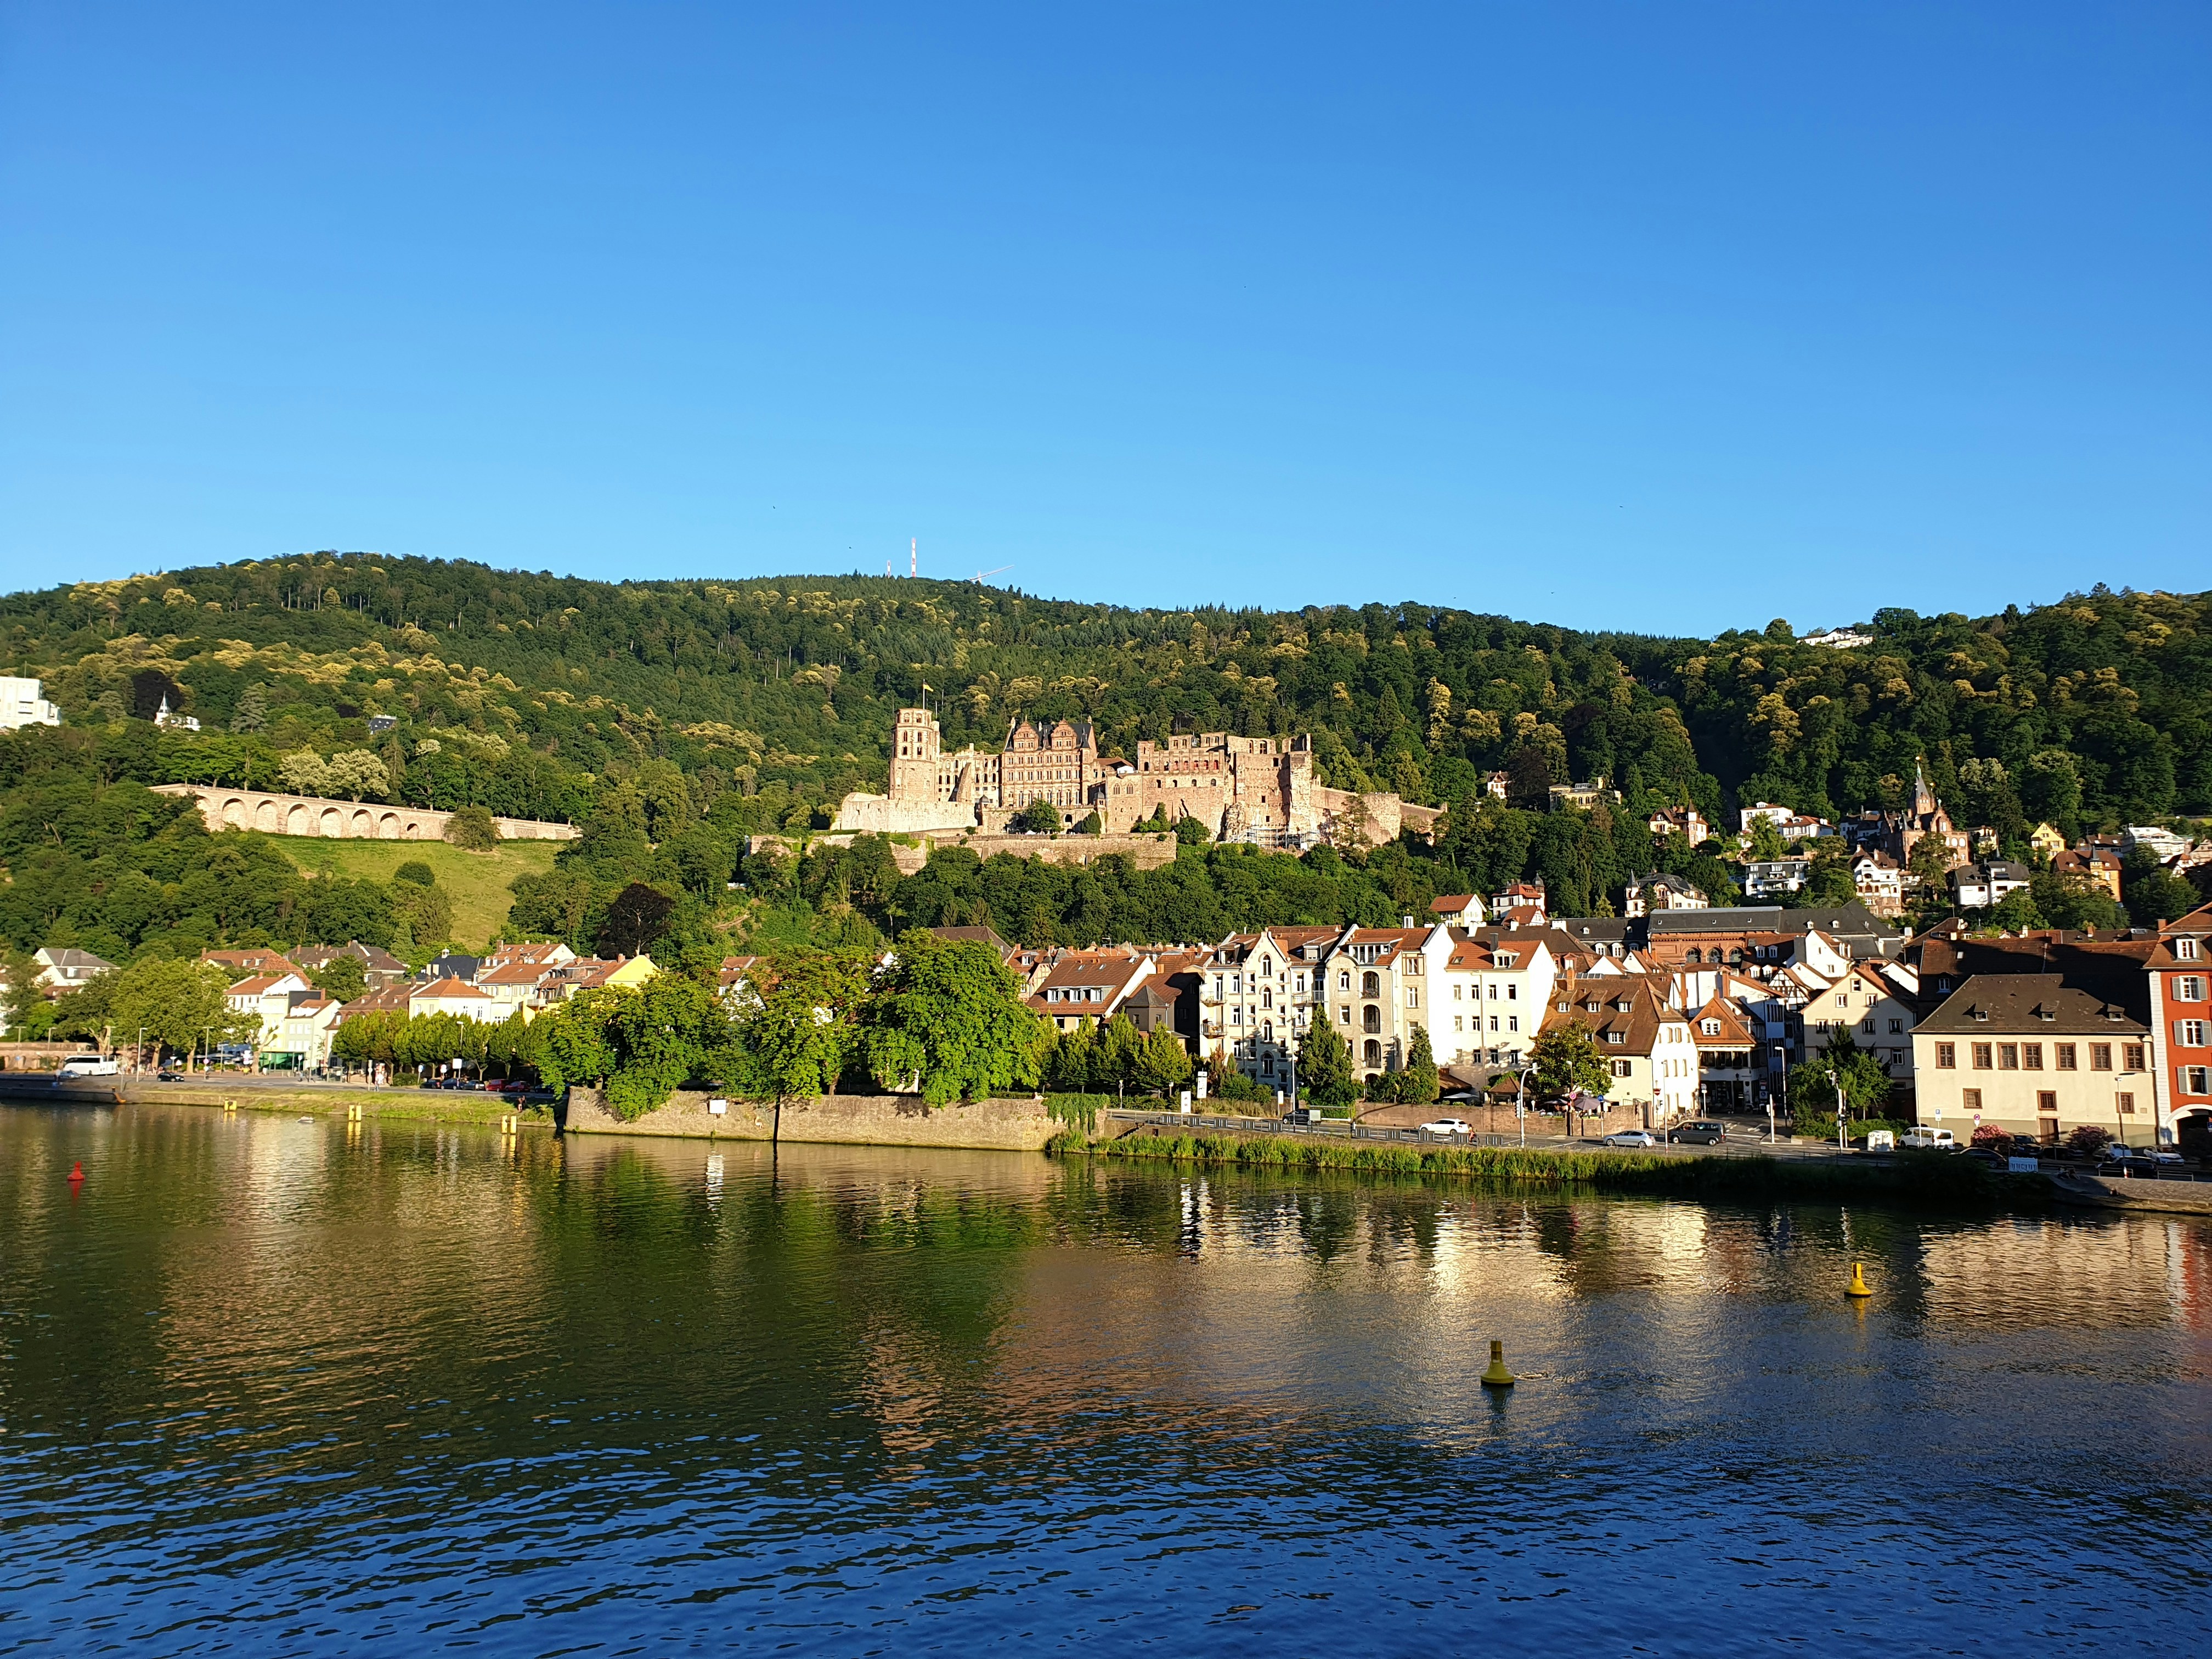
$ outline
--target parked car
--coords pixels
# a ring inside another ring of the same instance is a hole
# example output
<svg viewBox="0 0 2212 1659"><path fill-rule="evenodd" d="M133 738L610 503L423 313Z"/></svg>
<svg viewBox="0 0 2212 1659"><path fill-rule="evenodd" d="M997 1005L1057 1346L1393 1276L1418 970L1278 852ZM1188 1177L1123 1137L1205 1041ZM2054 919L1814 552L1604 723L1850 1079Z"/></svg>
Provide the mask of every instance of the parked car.
<svg viewBox="0 0 2212 1659"><path fill-rule="evenodd" d="M2008 1169L2009 1155L1999 1152L1990 1147L1984 1146L1968 1148L1966 1154L1969 1158L2000 1170Z"/></svg>
<svg viewBox="0 0 2212 1659"><path fill-rule="evenodd" d="M1955 1151L1960 1149L1952 1131L1917 1127L1907 1131L1899 1142L1900 1146L1910 1149Z"/></svg>
<svg viewBox="0 0 2212 1659"><path fill-rule="evenodd" d="M1283 1121L1292 1124L1314 1125L1324 1121L1324 1114L1322 1109L1311 1107L1294 1107L1284 1115Z"/></svg>
<svg viewBox="0 0 2212 1659"><path fill-rule="evenodd" d="M1725 1127L1719 1122L1709 1121L1695 1121L1675 1127L1668 1132L1667 1139L1669 1143L1712 1146L1721 1144L1725 1139Z"/></svg>
<svg viewBox="0 0 2212 1659"><path fill-rule="evenodd" d="M118 1075L118 1063L113 1059L95 1054L70 1055L63 1060L58 1069L58 1077L64 1079Z"/></svg>
<svg viewBox="0 0 2212 1659"><path fill-rule="evenodd" d="M1629 1147L1647 1148L1658 1145L1656 1139L1649 1130L1632 1129L1609 1133L1601 1138L1600 1144L1607 1146L1626 1148Z"/></svg>
<svg viewBox="0 0 2212 1659"><path fill-rule="evenodd" d="M1863 1148L1869 1152L1887 1152L1895 1150L1897 1143L1894 1131L1884 1129L1870 1131L1863 1138Z"/></svg>
<svg viewBox="0 0 2212 1659"><path fill-rule="evenodd" d="M156 1080L161 1082L181 1082L186 1080L185 1073L172 1069L165 1069L156 1072Z"/></svg>
<svg viewBox="0 0 2212 1659"><path fill-rule="evenodd" d="M1429 1121L1419 1126L1422 1133L1433 1134L1462 1135L1470 1133L1470 1126L1465 1121L1454 1118L1445 1118Z"/></svg>

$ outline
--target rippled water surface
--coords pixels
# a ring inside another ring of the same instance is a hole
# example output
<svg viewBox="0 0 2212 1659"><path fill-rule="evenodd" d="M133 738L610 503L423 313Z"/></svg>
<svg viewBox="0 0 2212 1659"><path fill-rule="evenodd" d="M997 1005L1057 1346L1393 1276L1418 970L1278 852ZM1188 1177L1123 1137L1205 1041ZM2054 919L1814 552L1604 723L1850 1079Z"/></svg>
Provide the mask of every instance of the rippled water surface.
<svg viewBox="0 0 2212 1659"><path fill-rule="evenodd" d="M844 1655L1057 1648L1222 1654L1908 1652L2205 1652L2212 1480L2206 1382L2212 1226L2173 1218L1992 1218L1510 1197L1460 1188L1188 1174L1000 1154L571 1140L137 1108L113 1113L0 1108L0 1652L654 1654L724 1649ZM1502 1400L1476 1382L1495 1335L1523 1380ZM1838 1296L1855 1257L1880 1291L1870 1307Z"/></svg>

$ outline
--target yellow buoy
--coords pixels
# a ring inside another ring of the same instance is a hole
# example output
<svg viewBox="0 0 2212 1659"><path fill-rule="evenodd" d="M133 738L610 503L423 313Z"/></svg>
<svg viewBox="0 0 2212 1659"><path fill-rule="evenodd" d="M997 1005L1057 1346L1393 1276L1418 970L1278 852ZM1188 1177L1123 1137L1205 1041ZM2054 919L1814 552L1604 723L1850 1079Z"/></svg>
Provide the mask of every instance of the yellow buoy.
<svg viewBox="0 0 2212 1659"><path fill-rule="evenodd" d="M1845 1292L1847 1297L1857 1298L1870 1297L1873 1293L1865 1281L1862 1265L1855 1261L1850 1282Z"/></svg>
<svg viewBox="0 0 2212 1659"><path fill-rule="evenodd" d="M1480 1377L1481 1385L1490 1388L1510 1388L1515 1385L1516 1378L1506 1367L1503 1357L1503 1340L1492 1340L1491 1343L1491 1355L1489 1365Z"/></svg>

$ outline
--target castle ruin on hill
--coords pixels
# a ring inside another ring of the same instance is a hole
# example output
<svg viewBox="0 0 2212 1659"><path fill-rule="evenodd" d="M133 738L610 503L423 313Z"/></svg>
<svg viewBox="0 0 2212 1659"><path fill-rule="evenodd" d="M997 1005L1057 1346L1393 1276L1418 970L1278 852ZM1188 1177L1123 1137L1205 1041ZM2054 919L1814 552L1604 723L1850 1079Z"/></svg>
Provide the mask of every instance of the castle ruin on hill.
<svg viewBox="0 0 2212 1659"><path fill-rule="evenodd" d="M1014 721L996 752L969 746L945 753L938 721L926 708L900 709L895 727L887 793L847 795L834 827L837 831L939 835L970 831L1002 832L1010 819L1041 799L1059 811L1064 828L1073 829L1096 811L1105 833L1116 836L1152 818L1194 820L1216 840L1297 850L1317 845L1380 844L1407 829L1427 835L1441 815L1437 810L1407 804L1392 792L1359 793L1326 787L1316 781L1310 738L1249 738L1222 732L1170 736L1160 742L1139 741L1134 758L1100 755L1090 721Z"/></svg>

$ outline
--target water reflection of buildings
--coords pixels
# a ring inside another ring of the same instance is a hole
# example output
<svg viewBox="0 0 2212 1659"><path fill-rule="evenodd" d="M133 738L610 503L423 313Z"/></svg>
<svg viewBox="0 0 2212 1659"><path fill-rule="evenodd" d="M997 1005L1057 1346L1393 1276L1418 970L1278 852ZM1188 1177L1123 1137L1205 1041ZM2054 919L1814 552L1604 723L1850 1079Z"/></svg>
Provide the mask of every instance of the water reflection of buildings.
<svg viewBox="0 0 2212 1659"><path fill-rule="evenodd" d="M2118 1218L2092 1214L2006 1218L1925 1234L1920 1251L1923 1316L1932 1323L1965 1325L1978 1331L2045 1327L2056 1322L2078 1325L2085 1331L2172 1323L2195 1333L2208 1330L2208 1289L2212 1289L2212 1229L2195 1218L2134 1214Z"/></svg>

